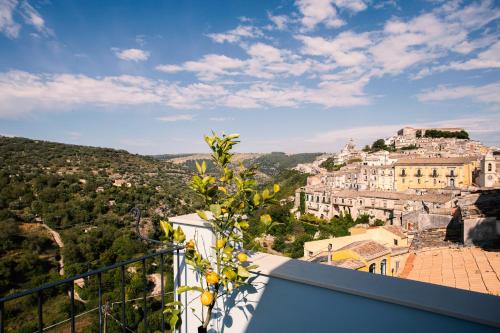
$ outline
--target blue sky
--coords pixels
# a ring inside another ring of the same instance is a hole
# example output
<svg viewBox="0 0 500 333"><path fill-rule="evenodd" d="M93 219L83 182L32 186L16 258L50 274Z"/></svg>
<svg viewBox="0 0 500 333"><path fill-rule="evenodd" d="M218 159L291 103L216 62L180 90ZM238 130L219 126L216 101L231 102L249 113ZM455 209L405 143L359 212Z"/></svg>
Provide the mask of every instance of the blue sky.
<svg viewBox="0 0 500 333"><path fill-rule="evenodd" d="M222 1L43 1L0 0L0 134L80 144L121 148L144 154L194 152L206 151L201 135L211 131L240 133L242 137L241 151L259 152L278 151L294 152L335 151L351 137L360 145L391 135L401 126L462 126L469 130L473 138L492 145L500 145L500 5L498 1L385 1L363 0Z"/></svg>

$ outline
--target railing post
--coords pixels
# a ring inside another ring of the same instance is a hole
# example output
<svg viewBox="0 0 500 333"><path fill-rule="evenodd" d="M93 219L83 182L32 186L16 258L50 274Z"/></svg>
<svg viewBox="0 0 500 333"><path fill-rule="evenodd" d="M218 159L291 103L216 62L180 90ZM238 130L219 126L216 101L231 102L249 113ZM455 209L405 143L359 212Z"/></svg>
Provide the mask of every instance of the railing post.
<svg viewBox="0 0 500 333"><path fill-rule="evenodd" d="M126 316L125 305L126 307L125 298L125 267L123 264L121 267L121 293L122 313L122 318L123 332L126 333Z"/></svg>
<svg viewBox="0 0 500 333"><path fill-rule="evenodd" d="M0 333L4 333L4 303L2 302L0 302Z"/></svg>
<svg viewBox="0 0 500 333"><path fill-rule="evenodd" d="M143 300L144 328L144 332L148 332L147 317L147 288L148 286L146 272L146 259L142 259L142 270L144 290L143 291Z"/></svg>
<svg viewBox="0 0 500 333"><path fill-rule="evenodd" d="M102 311L102 280L101 282L102 276L100 272L98 274L98 301L99 325L99 333L102 333L103 316Z"/></svg>
<svg viewBox="0 0 500 333"><path fill-rule="evenodd" d="M75 318L74 299L74 281L70 281L70 310L71 328L71 332L74 333L76 332L75 327Z"/></svg>
<svg viewBox="0 0 500 333"><path fill-rule="evenodd" d="M165 317L163 312L165 307L164 282L164 269L163 264L164 266L164 257L163 252L160 256L160 280L161 308L161 332L164 333L165 331ZM0 332L0 333L4 333L2 332Z"/></svg>
<svg viewBox="0 0 500 333"><path fill-rule="evenodd" d="M38 333L43 333L43 321L42 304L42 293L40 290L38 293Z"/></svg>

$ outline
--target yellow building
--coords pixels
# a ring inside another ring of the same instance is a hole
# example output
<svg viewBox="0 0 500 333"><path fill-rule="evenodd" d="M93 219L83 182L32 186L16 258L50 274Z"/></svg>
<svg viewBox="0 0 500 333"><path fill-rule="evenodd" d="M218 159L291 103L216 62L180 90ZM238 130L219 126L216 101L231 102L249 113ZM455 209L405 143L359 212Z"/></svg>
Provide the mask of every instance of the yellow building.
<svg viewBox="0 0 500 333"><path fill-rule="evenodd" d="M400 227L392 226L370 227L359 226L348 229L352 235L308 242L304 243L304 259L308 261L324 264L330 264L339 267L375 273L397 276L404 266L407 257L409 244L407 236L402 231ZM330 262L327 258L331 255Z"/></svg>
<svg viewBox="0 0 500 333"><path fill-rule="evenodd" d="M363 240L349 244L332 253L332 265L339 267L354 269L361 271L386 275L391 271L391 250L379 243L371 240Z"/></svg>
<svg viewBox="0 0 500 333"><path fill-rule="evenodd" d="M453 157L451 158L407 158L399 159L395 164L395 187L396 191L404 191L410 189L430 189L453 188L465 188L473 184L473 173L476 167L477 163L474 158L464 157Z"/></svg>

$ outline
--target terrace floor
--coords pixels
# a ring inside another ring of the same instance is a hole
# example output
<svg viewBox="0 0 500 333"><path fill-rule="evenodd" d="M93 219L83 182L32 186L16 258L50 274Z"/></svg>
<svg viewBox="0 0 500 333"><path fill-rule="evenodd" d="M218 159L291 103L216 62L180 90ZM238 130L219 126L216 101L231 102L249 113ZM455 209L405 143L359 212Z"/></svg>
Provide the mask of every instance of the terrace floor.
<svg viewBox="0 0 500 333"><path fill-rule="evenodd" d="M418 281L425 282L490 294L500 296L500 252L491 252L475 247L454 249L445 248L422 251L410 254L400 277Z"/></svg>

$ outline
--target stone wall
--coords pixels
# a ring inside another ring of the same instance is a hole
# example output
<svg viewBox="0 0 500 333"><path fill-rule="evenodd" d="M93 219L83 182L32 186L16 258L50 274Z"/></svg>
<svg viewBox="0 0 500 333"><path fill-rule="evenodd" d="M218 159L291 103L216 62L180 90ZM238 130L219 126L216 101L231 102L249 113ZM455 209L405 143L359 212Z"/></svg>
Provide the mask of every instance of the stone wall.
<svg viewBox="0 0 500 333"><path fill-rule="evenodd" d="M478 218L471 218L463 220L463 226L464 230L463 235L463 241L465 245L480 245L485 242L496 240L500 239L500 221L493 217L482 217Z"/></svg>

